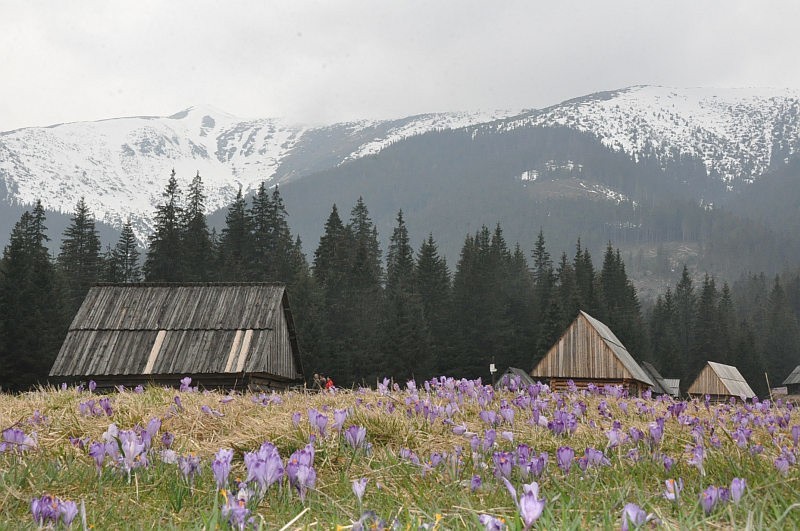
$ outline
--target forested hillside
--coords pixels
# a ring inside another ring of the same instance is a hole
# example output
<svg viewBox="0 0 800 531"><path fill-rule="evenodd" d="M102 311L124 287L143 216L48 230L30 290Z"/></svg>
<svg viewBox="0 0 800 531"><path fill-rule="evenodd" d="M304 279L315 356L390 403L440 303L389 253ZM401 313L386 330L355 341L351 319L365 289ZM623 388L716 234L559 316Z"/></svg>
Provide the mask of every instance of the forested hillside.
<svg viewBox="0 0 800 531"><path fill-rule="evenodd" d="M666 377L680 377L685 390L706 360L736 364L760 395L766 393L765 371L775 386L800 362L800 269L788 270L778 276L750 273L731 285L708 276L698 284L684 267L679 282L659 295L650 309L644 312L620 251L608 233L605 250L594 256L578 233L569 252L550 253L547 230L532 228L521 237L509 238L502 224L480 226L461 234L462 245L455 261L446 260L437 233L413 234L412 214L398 208L384 252L379 230L363 197L350 204L328 205L321 238L308 256L300 240L291 230L281 190L262 185L250 201L240 194L228 210L222 230L210 230L204 211L203 182L198 174L184 194L173 174L164 190L149 248L141 256L128 223L114 247L102 251L90 208L82 200L60 240L59 253L53 258L46 245L49 237L42 205L22 214L13 228L0 265L0 380L5 388L20 389L44 381L69 324L89 286L95 282L204 282L285 281L299 334L306 375L322 371L339 385L370 384L385 376L422 379L441 374L488 378L489 363L530 369L582 309L609 325L638 360L651 360Z"/></svg>

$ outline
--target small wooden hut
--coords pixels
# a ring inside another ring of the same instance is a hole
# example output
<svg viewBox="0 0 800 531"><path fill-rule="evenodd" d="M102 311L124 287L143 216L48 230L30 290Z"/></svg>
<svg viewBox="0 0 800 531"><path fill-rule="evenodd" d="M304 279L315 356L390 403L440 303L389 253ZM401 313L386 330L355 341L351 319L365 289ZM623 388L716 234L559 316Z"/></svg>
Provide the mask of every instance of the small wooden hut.
<svg viewBox="0 0 800 531"><path fill-rule="evenodd" d="M592 383L600 386L608 384L625 386L631 395L638 395L646 389L654 387L654 382L634 359L621 342L606 325L582 311L567 329L558 341L543 357L530 373L534 379L547 380L553 389L565 388L570 379L580 388Z"/></svg>
<svg viewBox="0 0 800 531"><path fill-rule="evenodd" d="M800 366L799 364L783 382L782 385L787 387L787 391L788 395L800 395Z"/></svg>
<svg viewBox="0 0 800 531"><path fill-rule="evenodd" d="M513 381L518 381L520 386L527 387L536 383L527 372L522 369L514 367L508 367L499 380L501 384L508 385Z"/></svg>
<svg viewBox="0 0 800 531"><path fill-rule="evenodd" d="M756 396L744 378L736 367L709 361L688 389L688 394L695 396L703 396L707 395L716 400L722 400L733 397L744 399L752 398Z"/></svg>
<svg viewBox="0 0 800 531"><path fill-rule="evenodd" d="M679 379L669 379L663 378L657 369L653 365L648 362L643 362L641 365L642 369L650 376L654 383L653 393L658 394L669 394L670 396L677 397L679 396Z"/></svg>
<svg viewBox="0 0 800 531"><path fill-rule="evenodd" d="M152 383L175 385L186 375L204 387L241 388L284 388L302 383L303 376L294 324L284 284L270 283L163 284L143 283L139 284L102 284L91 288L73 321L50 373L51 379L58 381L95 380L99 387Z"/></svg>

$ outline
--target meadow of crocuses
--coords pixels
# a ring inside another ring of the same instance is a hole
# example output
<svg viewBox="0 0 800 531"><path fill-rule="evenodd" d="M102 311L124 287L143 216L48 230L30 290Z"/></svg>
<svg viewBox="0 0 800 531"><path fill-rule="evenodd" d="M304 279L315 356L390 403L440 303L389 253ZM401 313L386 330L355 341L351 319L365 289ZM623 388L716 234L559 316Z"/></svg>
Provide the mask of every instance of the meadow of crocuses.
<svg viewBox="0 0 800 531"><path fill-rule="evenodd" d="M477 381L444 378L398 385L385 380L372 389L240 394L205 391L186 377L177 388L122 389L102 395L92 386L49 388L21 395L0 395L0 528L115 529L121 528L348 529L499 529L800 528L800 474L797 462L800 416L791 403L731 400L720 404L703 400L677 401L667 397L630 397L619 387L593 387L556 392L541 384L525 386L513 378L493 387Z"/></svg>

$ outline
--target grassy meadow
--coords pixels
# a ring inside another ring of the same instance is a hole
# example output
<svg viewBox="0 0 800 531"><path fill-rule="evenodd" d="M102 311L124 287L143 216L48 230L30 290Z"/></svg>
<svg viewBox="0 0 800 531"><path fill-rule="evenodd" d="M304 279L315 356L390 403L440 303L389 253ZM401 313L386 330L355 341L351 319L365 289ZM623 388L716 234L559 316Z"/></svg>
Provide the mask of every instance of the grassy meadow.
<svg viewBox="0 0 800 531"><path fill-rule="evenodd" d="M0 395L0 529L66 528L121 529L356 529L605 529L632 528L800 529L800 475L796 462L800 415L789 403L677 401L668 398L628 397L616 387L551 392L546 386L488 386L475 381L442 378L419 384L326 392L306 392L225 394L183 385L181 389L150 388L101 394L78 388L50 388L19 395Z"/></svg>

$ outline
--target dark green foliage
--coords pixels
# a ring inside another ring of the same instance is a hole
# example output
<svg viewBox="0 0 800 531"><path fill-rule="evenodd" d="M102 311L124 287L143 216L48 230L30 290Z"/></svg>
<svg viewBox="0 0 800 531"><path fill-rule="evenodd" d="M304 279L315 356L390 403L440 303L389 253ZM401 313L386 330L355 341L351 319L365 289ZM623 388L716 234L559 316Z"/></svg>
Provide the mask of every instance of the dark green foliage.
<svg viewBox="0 0 800 531"><path fill-rule="evenodd" d="M139 262L140 255L136 239L129 219L123 227L118 241L114 249L109 252L105 261L105 268L104 277L107 282L122 283L140 282L142 277Z"/></svg>
<svg viewBox="0 0 800 531"><path fill-rule="evenodd" d="M179 282L183 277L183 266L182 231L183 209L181 205L181 197L174 170L173 169L165 191L161 194L165 202L157 208L154 232L151 236L144 266L145 279L150 282Z"/></svg>
<svg viewBox="0 0 800 531"><path fill-rule="evenodd" d="M89 288L99 280L101 272L100 242L93 217L82 197L77 204L70 224L63 233L61 248L57 261L58 267L63 279L66 310L70 315L74 314L80 306Z"/></svg>
<svg viewBox="0 0 800 531"><path fill-rule="evenodd" d="M427 342L434 370L437 375L447 374L447 368L457 367L456 353L450 333L451 287L450 273L445 259L439 255L438 249L431 233L422 244L417 255L414 273L415 277L415 290L419 295L422 306L426 329L428 333Z"/></svg>
<svg viewBox="0 0 800 531"><path fill-rule="evenodd" d="M202 181L198 171L189 188L186 208L183 214L182 226L183 268L183 280L193 282L206 282L214 279L214 252L205 215L205 197Z"/></svg>
<svg viewBox="0 0 800 531"><path fill-rule="evenodd" d="M251 243L251 221L240 186L234 201L230 206L226 218L226 224L222 231L219 243L219 279L225 281L242 282L250 279L251 264L250 257L252 248Z"/></svg>
<svg viewBox="0 0 800 531"><path fill-rule="evenodd" d="M23 389L37 382L44 382L66 331L66 324L61 305L63 295L59 290L55 270L45 244L47 240L44 209L38 200L32 211L26 211L12 229L9 242L4 251L0 269L0 378L0 387L15 389Z"/></svg>
<svg viewBox="0 0 800 531"><path fill-rule="evenodd" d="M433 362L427 341L429 337L424 316L424 307L414 281L414 259L407 229L400 210L397 217L397 224L391 237L387 255L387 278L382 307L382 319L379 333L381 352L385 363L380 364L387 374L402 382L410 378L427 379L433 376ZM376 378L382 374L375 374Z"/></svg>

